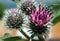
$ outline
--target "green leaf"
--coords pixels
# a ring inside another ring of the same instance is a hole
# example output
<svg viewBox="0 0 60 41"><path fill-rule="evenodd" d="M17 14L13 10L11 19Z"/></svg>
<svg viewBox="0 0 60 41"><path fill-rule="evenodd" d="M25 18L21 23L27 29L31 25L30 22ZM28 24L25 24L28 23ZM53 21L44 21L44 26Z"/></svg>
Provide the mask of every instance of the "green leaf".
<svg viewBox="0 0 60 41"><path fill-rule="evenodd" d="M12 37L9 33L5 33L5 34L2 38L2 39L6 39L7 38Z"/></svg>
<svg viewBox="0 0 60 41"><path fill-rule="evenodd" d="M55 2L51 4L47 7L52 8L54 16L53 23L54 24L58 23L60 20L60 2L56 3L58 2Z"/></svg>
<svg viewBox="0 0 60 41"><path fill-rule="evenodd" d="M10 37L2 40L5 41L24 41L21 37L15 36L17 37Z"/></svg>
<svg viewBox="0 0 60 41"><path fill-rule="evenodd" d="M52 22L55 24L59 22L60 22L60 15L56 17Z"/></svg>
<svg viewBox="0 0 60 41"><path fill-rule="evenodd" d="M47 7L52 8L52 11L53 9L55 13L56 12L60 10L60 3L53 3L51 4Z"/></svg>
<svg viewBox="0 0 60 41"><path fill-rule="evenodd" d="M5 6L3 3L0 3L0 20L2 18L4 14L3 13L6 7Z"/></svg>

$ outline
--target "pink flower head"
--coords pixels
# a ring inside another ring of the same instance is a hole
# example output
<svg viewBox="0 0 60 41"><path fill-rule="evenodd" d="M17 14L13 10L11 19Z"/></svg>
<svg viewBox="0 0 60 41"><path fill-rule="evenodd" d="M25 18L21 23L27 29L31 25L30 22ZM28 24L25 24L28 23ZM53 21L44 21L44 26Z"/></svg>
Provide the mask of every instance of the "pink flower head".
<svg viewBox="0 0 60 41"><path fill-rule="evenodd" d="M49 12L47 10L43 9L38 9L40 10L34 10L36 11L33 10L30 16L30 20L33 22L38 25L44 25L49 22L51 17L50 16Z"/></svg>

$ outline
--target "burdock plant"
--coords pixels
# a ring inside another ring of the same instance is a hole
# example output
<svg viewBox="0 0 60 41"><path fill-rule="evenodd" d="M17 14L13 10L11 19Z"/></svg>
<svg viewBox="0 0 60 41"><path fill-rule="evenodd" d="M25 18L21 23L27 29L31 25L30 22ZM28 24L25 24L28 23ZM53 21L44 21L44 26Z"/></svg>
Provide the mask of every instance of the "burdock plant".
<svg viewBox="0 0 60 41"><path fill-rule="evenodd" d="M34 38L36 38L39 40L37 41L45 41L46 37L47 37L51 27L50 28L51 24L51 21L53 17L52 14L53 13L51 9L48 9L48 7L45 8L44 5L43 0L41 0L40 4L35 4L35 2L36 0L35 1L29 0L23 0L25 1L21 2L19 7L10 9L5 11L5 16L3 18L4 22L7 28L8 27L14 29L14 28L19 30L28 40L33 41L34 40L35 41ZM24 31L23 28L27 28L26 27L30 28L30 30L28 30L31 34L30 38ZM14 0L16 1L18 0ZM19 5L18 3L17 5ZM37 37L35 37L35 36L36 36Z"/></svg>

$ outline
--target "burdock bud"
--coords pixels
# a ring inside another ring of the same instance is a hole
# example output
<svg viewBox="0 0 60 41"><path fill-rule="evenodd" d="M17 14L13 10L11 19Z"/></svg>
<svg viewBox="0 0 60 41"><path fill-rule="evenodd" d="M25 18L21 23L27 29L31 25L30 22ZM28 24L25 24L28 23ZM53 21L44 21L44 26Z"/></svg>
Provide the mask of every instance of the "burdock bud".
<svg viewBox="0 0 60 41"><path fill-rule="evenodd" d="M21 13L19 9L15 8L7 10L6 9L5 14L4 19L3 19L5 23L5 25L9 27L10 28L16 28L16 29L21 27L23 23L23 18Z"/></svg>
<svg viewBox="0 0 60 41"><path fill-rule="evenodd" d="M27 14L28 15L32 13L32 10L36 9L36 8L33 1L31 0L27 0L23 1L21 6L21 10Z"/></svg>

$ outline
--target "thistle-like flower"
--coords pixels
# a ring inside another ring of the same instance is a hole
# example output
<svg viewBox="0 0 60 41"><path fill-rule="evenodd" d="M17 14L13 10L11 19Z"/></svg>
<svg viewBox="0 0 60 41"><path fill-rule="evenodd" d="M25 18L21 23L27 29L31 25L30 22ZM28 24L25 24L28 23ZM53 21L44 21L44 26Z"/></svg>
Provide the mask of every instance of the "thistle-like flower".
<svg viewBox="0 0 60 41"><path fill-rule="evenodd" d="M27 15L31 14L32 10L36 9L35 4L34 5L35 1L33 2L32 0L25 0L23 3L22 1L21 10L27 14Z"/></svg>
<svg viewBox="0 0 60 41"><path fill-rule="evenodd" d="M30 37L34 37L34 35L39 36L37 37L42 39L46 38L47 32L49 31L48 27L49 29L48 24L50 24L51 18L51 14L52 12L48 10L48 9L43 7L41 10L40 7L37 11L37 9L32 11L32 13L30 15L30 19L31 21L30 26L31 30L28 31L32 31L31 34L32 32L32 36Z"/></svg>
<svg viewBox="0 0 60 41"><path fill-rule="evenodd" d="M16 28L17 29L28 25L26 24L29 24L29 22L27 16L24 14L22 14L21 10L17 9L19 8L14 8L12 9L6 10L5 13L5 17L4 15L3 20L6 26L10 28ZM28 23L24 23L27 21ZM25 18L25 16L26 16L26 17Z"/></svg>
<svg viewBox="0 0 60 41"><path fill-rule="evenodd" d="M42 10L32 11L31 18L32 21L37 25L44 25L48 22L50 21L50 17L49 13L45 10L44 9Z"/></svg>

